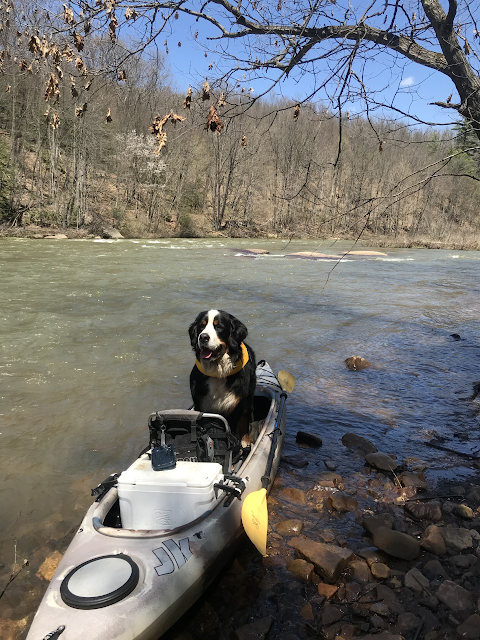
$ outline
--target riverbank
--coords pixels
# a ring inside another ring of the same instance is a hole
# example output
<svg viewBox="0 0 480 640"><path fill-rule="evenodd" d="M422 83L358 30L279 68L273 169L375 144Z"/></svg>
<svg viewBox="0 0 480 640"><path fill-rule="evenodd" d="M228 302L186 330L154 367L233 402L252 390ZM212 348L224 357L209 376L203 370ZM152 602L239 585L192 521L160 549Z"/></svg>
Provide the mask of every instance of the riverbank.
<svg viewBox="0 0 480 640"><path fill-rule="evenodd" d="M404 235L395 237L363 233L360 237L347 234L333 238L325 236L299 233L250 233L246 230L240 234L236 233L232 235L221 231L206 233L201 237L210 238L222 238L266 239L303 240L352 242L352 247L357 245L384 248L434 249L476 251L480 250L480 237L457 235L453 234L442 240L427 237L423 235L415 236ZM22 227L13 227L5 225L0 225L0 237L10 237L25 238L34 240L49 239L89 239L108 238L119 239L131 236L123 236L115 227L106 227L101 234L93 234L86 228L73 228L41 227L34 225ZM174 234L170 235L155 233L147 233L140 236L146 239L188 237L182 234ZM195 234L190 237L200 237Z"/></svg>

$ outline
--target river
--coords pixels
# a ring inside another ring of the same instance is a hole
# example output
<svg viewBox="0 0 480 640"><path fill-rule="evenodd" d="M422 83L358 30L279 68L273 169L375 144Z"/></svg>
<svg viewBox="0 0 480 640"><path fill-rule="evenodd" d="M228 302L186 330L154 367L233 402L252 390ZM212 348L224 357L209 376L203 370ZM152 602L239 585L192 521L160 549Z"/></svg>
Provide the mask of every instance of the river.
<svg viewBox="0 0 480 640"><path fill-rule="evenodd" d="M288 402L288 429L285 454L296 454L295 434L300 428L322 436L323 449L304 453L311 464L299 474L280 469L287 484L309 490L322 460L333 460L345 471L359 465L339 439L349 430L372 439L380 449L403 458L418 456L429 463L428 478L432 486L442 477L465 478L473 471L453 454L426 446L433 437L449 448L478 455L479 403L468 400L478 373L480 350L480 252L388 249L388 256L348 257L340 262L290 258L286 255L297 251L337 252L352 246L344 243L271 240L187 239L99 241L0 239L1 312L0 393L0 592L15 559L31 561L2 597L0 618L29 621L45 586L34 574L47 554L63 546L90 502L89 490L113 471L121 471L148 441L147 418L153 410L189 406L188 376L194 360L186 329L201 309L221 308L239 317L249 327L248 343L276 369L288 369L298 383ZM343 361L351 355L366 357L373 365L362 372L349 371ZM255 257L242 254L246 248L265 248L271 253Z"/></svg>

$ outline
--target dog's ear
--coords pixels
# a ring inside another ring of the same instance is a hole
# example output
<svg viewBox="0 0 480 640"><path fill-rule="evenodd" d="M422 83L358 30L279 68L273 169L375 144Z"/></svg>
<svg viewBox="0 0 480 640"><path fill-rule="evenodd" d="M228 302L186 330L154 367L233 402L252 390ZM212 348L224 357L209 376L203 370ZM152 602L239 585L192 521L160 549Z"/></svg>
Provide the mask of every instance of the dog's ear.
<svg viewBox="0 0 480 640"><path fill-rule="evenodd" d="M230 315L230 326L229 347L236 349L244 340L248 336L248 331L245 325L234 316Z"/></svg>
<svg viewBox="0 0 480 640"><path fill-rule="evenodd" d="M208 312L204 311L199 314L194 321L190 326L188 330L190 338L192 349L195 350L197 346L197 342L199 333L199 324L203 317L206 313Z"/></svg>

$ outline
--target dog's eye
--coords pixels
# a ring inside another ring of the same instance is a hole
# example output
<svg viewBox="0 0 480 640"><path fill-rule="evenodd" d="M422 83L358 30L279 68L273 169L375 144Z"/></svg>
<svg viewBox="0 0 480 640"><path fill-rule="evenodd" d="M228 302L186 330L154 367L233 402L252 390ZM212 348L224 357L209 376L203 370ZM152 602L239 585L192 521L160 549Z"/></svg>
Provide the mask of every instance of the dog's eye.
<svg viewBox="0 0 480 640"><path fill-rule="evenodd" d="M219 323L218 320L214 320L213 325L213 326L217 327L215 326L218 326Z"/></svg>
<svg viewBox="0 0 480 640"><path fill-rule="evenodd" d="M208 320L204 319L201 324L202 324L203 328L204 327L207 325L207 321Z"/></svg>

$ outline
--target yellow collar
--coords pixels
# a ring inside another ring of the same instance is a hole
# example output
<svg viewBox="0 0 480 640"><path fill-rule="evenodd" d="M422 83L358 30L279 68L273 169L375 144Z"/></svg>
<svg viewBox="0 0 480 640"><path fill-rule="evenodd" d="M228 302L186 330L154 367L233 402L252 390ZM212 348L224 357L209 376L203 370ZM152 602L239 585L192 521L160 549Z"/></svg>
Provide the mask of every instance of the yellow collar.
<svg viewBox="0 0 480 640"><path fill-rule="evenodd" d="M232 370L227 376L231 376L237 373L246 365L249 360L249 357L247 349L244 343L241 343L241 347L242 353L241 357L238 362ZM220 376L216 371L211 372L207 372L201 362L196 358L195 363L200 372L210 377L214 377L218 378L224 376Z"/></svg>

